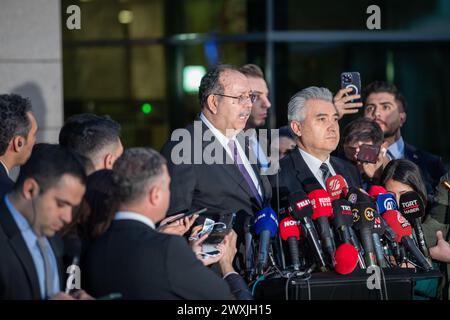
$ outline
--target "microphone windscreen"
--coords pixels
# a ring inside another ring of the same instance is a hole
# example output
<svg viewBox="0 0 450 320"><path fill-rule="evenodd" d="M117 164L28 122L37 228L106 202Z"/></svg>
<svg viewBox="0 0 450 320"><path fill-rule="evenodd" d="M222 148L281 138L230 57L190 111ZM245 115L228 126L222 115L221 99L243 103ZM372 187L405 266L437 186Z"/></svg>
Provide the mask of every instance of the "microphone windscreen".
<svg viewBox="0 0 450 320"><path fill-rule="evenodd" d="M398 210L398 207L396 199L394 195L390 193L380 194L376 199L377 207L380 214L382 214L388 210Z"/></svg>
<svg viewBox="0 0 450 320"><path fill-rule="evenodd" d="M290 237L295 237L299 241L300 237L301 232L299 226L299 222L295 220L290 217L285 217L280 223L280 234L281 238L285 241Z"/></svg>
<svg viewBox="0 0 450 320"><path fill-rule="evenodd" d="M409 191L400 195L400 211L409 222L417 218L421 218L425 212L425 206L424 202L418 193L414 191Z"/></svg>
<svg viewBox="0 0 450 320"><path fill-rule="evenodd" d="M410 236L412 233L412 228L408 221L407 221L399 211L395 210L388 210L383 214L383 218L396 234L396 239L394 240L398 243L400 243L402 238L405 236Z"/></svg>
<svg viewBox="0 0 450 320"><path fill-rule="evenodd" d="M315 220L320 217L333 217L333 210L331 201L330 197L327 192L323 189L317 189L312 191L308 194L308 198L311 200L311 204L313 209L312 219Z"/></svg>
<svg viewBox="0 0 450 320"><path fill-rule="evenodd" d="M336 263L335 266L335 271L340 274L344 275L353 272L357 265L358 261L358 252L356 248L351 244L347 243L343 243L336 249L335 258Z"/></svg>
<svg viewBox="0 0 450 320"><path fill-rule="evenodd" d="M289 195L288 199L290 207L289 208L289 212L292 216L294 219L299 220L303 218L310 217L312 216L313 212L313 208L312 208L310 200L304 192L296 192Z"/></svg>
<svg viewBox="0 0 450 320"><path fill-rule="evenodd" d="M345 226L349 227L353 225L353 219L352 206L350 202L344 199L339 199L332 202L333 212L334 213L333 218L333 222L334 226L338 228L341 226Z"/></svg>
<svg viewBox="0 0 450 320"><path fill-rule="evenodd" d="M348 186L346 181L345 178L340 175L336 175L328 178L326 182L326 189L332 201L345 197L346 197L348 190Z"/></svg>
<svg viewBox="0 0 450 320"><path fill-rule="evenodd" d="M385 194L388 193L387 190L383 187L378 185L374 185L369 188L368 193L371 197L376 198L381 194Z"/></svg>
<svg viewBox="0 0 450 320"><path fill-rule="evenodd" d="M262 231L266 230L270 231L272 237L273 237L277 234L278 228L278 223L277 216L273 209L269 207L265 207L264 209L260 210L256 216L255 221L254 230L257 235L261 234Z"/></svg>

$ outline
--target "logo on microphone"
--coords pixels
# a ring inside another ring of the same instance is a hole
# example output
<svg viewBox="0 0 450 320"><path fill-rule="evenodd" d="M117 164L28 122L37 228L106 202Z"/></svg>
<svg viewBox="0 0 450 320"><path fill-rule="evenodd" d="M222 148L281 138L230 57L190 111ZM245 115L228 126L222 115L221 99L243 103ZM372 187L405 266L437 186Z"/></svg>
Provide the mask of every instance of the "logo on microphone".
<svg viewBox="0 0 450 320"><path fill-rule="evenodd" d="M311 203L309 199L305 199L305 200L300 201L296 203L297 208L300 210L306 207L311 204Z"/></svg>
<svg viewBox="0 0 450 320"><path fill-rule="evenodd" d="M338 179L332 179L333 180L329 181L329 184L328 185L330 190L335 191L339 190L341 186L341 185Z"/></svg>
<svg viewBox="0 0 450 320"><path fill-rule="evenodd" d="M358 209L356 209L356 208L352 210L353 218L354 223L358 222L360 218L359 212Z"/></svg>
<svg viewBox="0 0 450 320"><path fill-rule="evenodd" d="M353 193L349 195L348 200L350 202L354 204L357 202L357 194L355 193Z"/></svg>
<svg viewBox="0 0 450 320"><path fill-rule="evenodd" d="M301 223L299 222L298 222L292 219L285 219L284 223L284 227L286 228L294 226L297 226Z"/></svg>
<svg viewBox="0 0 450 320"><path fill-rule="evenodd" d="M420 208L417 200L413 200L405 203L402 203L403 213L406 214L412 214L417 212L420 211Z"/></svg>
<svg viewBox="0 0 450 320"><path fill-rule="evenodd" d="M402 228L404 228L410 226L409 222L408 222L400 212L397 212L397 219L400 224L401 224Z"/></svg>
<svg viewBox="0 0 450 320"><path fill-rule="evenodd" d="M388 210L396 210L396 204L393 198L387 198L385 199L383 204L387 211Z"/></svg>
<svg viewBox="0 0 450 320"><path fill-rule="evenodd" d="M341 211L343 215L352 215L352 211L351 206L345 205L341 205L341 207L342 211Z"/></svg>
<svg viewBox="0 0 450 320"><path fill-rule="evenodd" d="M369 207L365 209L364 213L366 220L370 221L374 220L374 218L375 214L374 209Z"/></svg>

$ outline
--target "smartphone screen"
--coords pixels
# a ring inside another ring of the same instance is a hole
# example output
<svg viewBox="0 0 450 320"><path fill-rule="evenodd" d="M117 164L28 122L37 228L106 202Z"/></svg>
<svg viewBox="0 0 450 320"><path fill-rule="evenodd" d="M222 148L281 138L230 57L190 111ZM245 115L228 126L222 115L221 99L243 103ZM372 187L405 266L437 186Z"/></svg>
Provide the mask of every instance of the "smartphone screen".
<svg viewBox="0 0 450 320"><path fill-rule="evenodd" d="M364 144L359 147L359 152L357 156L357 160L362 162L375 163L377 162L378 156L380 151L380 147L378 146Z"/></svg>

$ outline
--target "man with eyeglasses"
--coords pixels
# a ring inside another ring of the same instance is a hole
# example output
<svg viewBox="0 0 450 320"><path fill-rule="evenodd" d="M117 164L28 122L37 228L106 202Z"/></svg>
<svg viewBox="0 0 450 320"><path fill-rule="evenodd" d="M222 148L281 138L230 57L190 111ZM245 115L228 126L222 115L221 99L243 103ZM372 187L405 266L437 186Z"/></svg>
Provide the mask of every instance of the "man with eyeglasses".
<svg viewBox="0 0 450 320"><path fill-rule="evenodd" d="M269 166L269 161L266 154L267 148L262 148L268 145L268 143L262 143L258 141L256 133L255 129L264 126L268 115L268 111L271 106L268 95L269 94L268 87L264 78L264 75L260 67L254 64L247 64L239 68L239 71L246 75L252 91L255 96L255 101L253 102L252 111L249 119L247 122L245 130L251 130L250 141L250 146L251 150L255 155L259 165L262 170L267 170Z"/></svg>
<svg viewBox="0 0 450 320"><path fill-rule="evenodd" d="M235 260L238 271L243 269L243 255L244 221L251 217L269 203L271 198L271 188L267 177L259 174L259 170L256 164L250 162L247 156L248 146L243 142L242 133L250 116L254 99L248 80L236 67L228 65L219 65L212 69L202 78L199 90L199 97L201 108L201 113L195 121L184 129L174 131L171 138L162 149L161 153L165 156L172 181L170 186L171 198L168 216L182 211L195 208L207 208L210 215L217 217L222 214L236 212L236 218L234 228L238 236L237 244L238 252ZM187 142L188 147L182 147Z"/></svg>

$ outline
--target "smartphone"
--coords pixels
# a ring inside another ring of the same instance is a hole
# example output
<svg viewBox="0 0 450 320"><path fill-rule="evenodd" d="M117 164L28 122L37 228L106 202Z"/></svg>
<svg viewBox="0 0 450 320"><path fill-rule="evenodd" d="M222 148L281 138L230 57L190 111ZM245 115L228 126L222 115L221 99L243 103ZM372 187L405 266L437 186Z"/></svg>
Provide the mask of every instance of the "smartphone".
<svg viewBox="0 0 450 320"><path fill-rule="evenodd" d="M341 89L344 88L352 88L352 91L348 93L345 95L349 96L357 94L361 94L361 80L359 72L343 72L340 77L341 83ZM361 102L361 98L356 99L349 101L353 103L356 102Z"/></svg>
<svg viewBox="0 0 450 320"><path fill-rule="evenodd" d="M224 238L232 229L234 223L235 217L235 213L227 213L229 214L225 214L221 215L220 219L215 224L213 229L206 240L204 242L205 244L209 244L216 245L222 242Z"/></svg>
<svg viewBox="0 0 450 320"><path fill-rule="evenodd" d="M370 145L366 144L362 144L359 148L359 152L357 156L357 160L362 162L375 163L377 162L380 150L379 146Z"/></svg>

